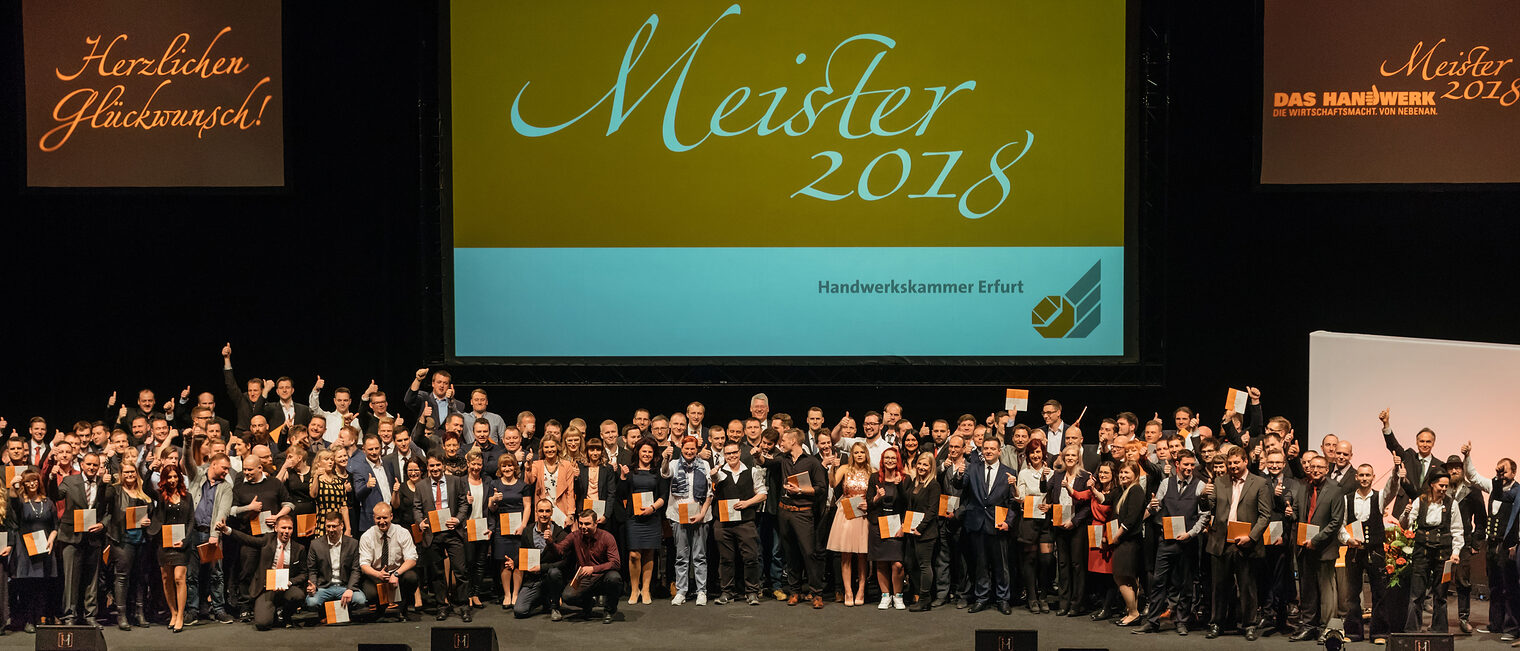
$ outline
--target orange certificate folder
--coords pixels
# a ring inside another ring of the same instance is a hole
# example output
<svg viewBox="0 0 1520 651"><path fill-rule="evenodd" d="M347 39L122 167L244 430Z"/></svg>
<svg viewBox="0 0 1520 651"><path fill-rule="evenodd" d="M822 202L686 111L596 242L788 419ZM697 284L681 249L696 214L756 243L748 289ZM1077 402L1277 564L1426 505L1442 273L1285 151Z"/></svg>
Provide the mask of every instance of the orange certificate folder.
<svg viewBox="0 0 1520 651"><path fill-rule="evenodd" d="M466 521L466 528L467 540L473 542L488 540L490 537L490 532L487 518L480 518L476 519L471 519Z"/></svg>
<svg viewBox="0 0 1520 651"><path fill-rule="evenodd" d="M606 516L605 509L606 503L605 500L588 499L590 498L582 500L582 509L590 509L595 513L598 518L602 518Z"/></svg>
<svg viewBox="0 0 1520 651"><path fill-rule="evenodd" d="M1039 508L1044 503L1044 497L1032 495L1023 498L1023 509L1025 518L1034 519L1043 519L1047 516L1047 512L1042 512Z"/></svg>
<svg viewBox="0 0 1520 651"><path fill-rule="evenodd" d="M1179 535L1188 531L1183 516L1171 516L1163 518L1164 534L1164 538L1168 540L1177 540Z"/></svg>
<svg viewBox="0 0 1520 651"><path fill-rule="evenodd" d="M223 558L223 551L219 543L212 543L208 542L197 546L199 557L202 564L210 563Z"/></svg>
<svg viewBox="0 0 1520 651"><path fill-rule="evenodd" d="M1280 521L1273 521L1268 523L1266 534L1267 539L1265 544L1272 545L1280 545L1284 543L1283 534L1283 523Z"/></svg>
<svg viewBox="0 0 1520 651"><path fill-rule="evenodd" d="M1443 564L1443 570L1441 579L1441 583L1451 583L1454 564L1448 560Z"/></svg>
<svg viewBox="0 0 1520 651"><path fill-rule="evenodd" d="M1245 536L1249 537L1252 527L1251 523L1230 520L1227 524L1227 538L1233 540L1241 536Z"/></svg>
<svg viewBox="0 0 1520 651"><path fill-rule="evenodd" d="M741 500L734 499L718 500L718 514L721 522L726 523L740 521L742 517L737 505Z"/></svg>
<svg viewBox="0 0 1520 651"><path fill-rule="evenodd" d="M3 467L5 468L5 483L8 487L13 485L19 478L26 468L26 466L18 466L8 465Z"/></svg>
<svg viewBox="0 0 1520 651"><path fill-rule="evenodd" d="M512 534L518 531L522 524L523 517L521 512L508 512L500 514L499 519L499 524L503 534Z"/></svg>
<svg viewBox="0 0 1520 651"><path fill-rule="evenodd" d="M1099 549L1105 540L1105 526L1101 524L1087 526L1088 531L1089 545L1089 549Z"/></svg>
<svg viewBox="0 0 1520 651"><path fill-rule="evenodd" d="M273 512L261 511L250 521L250 528L252 535L261 535L273 532L273 527L266 524L266 518L273 516Z"/></svg>
<svg viewBox="0 0 1520 651"><path fill-rule="evenodd" d="M1335 564L1335 567L1342 568L1346 567L1346 555L1349 548L1345 546L1341 546L1338 553L1338 557Z"/></svg>
<svg viewBox="0 0 1520 651"><path fill-rule="evenodd" d="M1231 388L1227 390L1227 396L1225 404L1225 409L1232 412L1243 415L1249 395L1247 391L1242 391Z"/></svg>
<svg viewBox="0 0 1520 651"><path fill-rule="evenodd" d="M388 582L381 582L376 585L377 600L379 604L383 605L397 603L397 596L398 588L389 584Z"/></svg>
<svg viewBox="0 0 1520 651"><path fill-rule="evenodd" d="M942 494L940 498L939 509L939 516L949 518L954 517L955 513L959 506L960 498L956 496Z"/></svg>
<svg viewBox="0 0 1520 651"><path fill-rule="evenodd" d="M1028 407L1029 391L1026 389L1006 389L1005 400L1005 410L1009 411L1028 412Z"/></svg>
<svg viewBox="0 0 1520 651"><path fill-rule="evenodd" d="M419 525L412 523L410 527L414 543L420 543L423 539L423 532Z"/></svg>
<svg viewBox="0 0 1520 651"><path fill-rule="evenodd" d="M164 548L172 548L184 540L185 534L185 524L167 524L162 526L162 543Z"/></svg>
<svg viewBox="0 0 1520 651"><path fill-rule="evenodd" d="M806 471L789 476L786 481L790 485L799 489L811 488L812 484L810 476Z"/></svg>
<svg viewBox="0 0 1520 651"><path fill-rule="evenodd" d="M643 509L652 508L654 500L653 493L648 491L636 492L632 494L631 501L633 507L634 515L642 514Z"/></svg>
<svg viewBox="0 0 1520 651"><path fill-rule="evenodd" d="M144 517L147 517L147 506L132 506L130 507L125 507L123 511L123 519L126 529L135 529L142 528L138 525Z"/></svg>
<svg viewBox="0 0 1520 651"><path fill-rule="evenodd" d="M848 521L860 517L866 513L865 500L864 496L858 496L840 500L840 511Z"/></svg>
<svg viewBox="0 0 1520 651"><path fill-rule="evenodd" d="M317 526L317 514L314 513L310 514L299 514L295 516L296 530L298 535L313 535Z"/></svg>
<svg viewBox="0 0 1520 651"><path fill-rule="evenodd" d="M882 538L891 538L899 536L902 532L901 519L900 515L878 516L878 522L879 536Z"/></svg>
<svg viewBox="0 0 1520 651"><path fill-rule="evenodd" d="M521 548L519 551L519 556L516 570L527 572L536 572L541 570L540 566L541 550L530 548Z"/></svg>
<svg viewBox="0 0 1520 651"><path fill-rule="evenodd" d="M903 516L903 521L902 528L904 532L916 529L922 525L925 516L924 512L908 511Z"/></svg>
<svg viewBox="0 0 1520 651"><path fill-rule="evenodd" d="M448 519L451 517L448 508L430 511L428 514L428 522L429 530L435 533L441 532L445 530Z"/></svg>
<svg viewBox="0 0 1520 651"><path fill-rule="evenodd" d="M995 526L999 523L1007 522L1009 511L1006 507L1000 506L994 506L994 514L995 522L992 524Z"/></svg>
<svg viewBox="0 0 1520 651"><path fill-rule="evenodd" d="M1105 526L1106 527L1107 541L1111 544L1117 541L1122 533L1122 525L1120 521L1116 519L1108 522Z"/></svg>
<svg viewBox="0 0 1520 651"><path fill-rule="evenodd" d="M77 533L86 531L97 523L97 511L94 509L78 509L73 512L73 530Z"/></svg>
<svg viewBox="0 0 1520 651"><path fill-rule="evenodd" d="M694 502L688 501L677 501L678 522L684 524L688 524L693 522L698 510Z"/></svg>
<svg viewBox="0 0 1520 651"><path fill-rule="evenodd" d="M1344 528L1347 532L1350 539L1365 543L1366 541L1363 530L1362 523L1359 521L1354 521Z"/></svg>
<svg viewBox="0 0 1520 651"><path fill-rule="evenodd" d="M290 568L282 568L280 569L272 569L266 570L266 590L284 590L290 587Z"/></svg>
<svg viewBox="0 0 1520 651"><path fill-rule="evenodd" d="M52 551L48 541L48 536L46 531L38 530L23 535L26 549L29 556L34 556Z"/></svg>
<svg viewBox="0 0 1520 651"><path fill-rule="evenodd" d="M343 604L341 600L325 602L325 625L350 623L349 608Z"/></svg>
<svg viewBox="0 0 1520 651"><path fill-rule="evenodd" d="M1071 522L1071 516L1070 509L1060 504L1056 504L1051 507L1051 512L1053 519L1053 523L1057 525L1064 525Z"/></svg>
<svg viewBox="0 0 1520 651"><path fill-rule="evenodd" d="M1319 534L1320 526L1306 523L1299 523L1298 528L1298 544L1301 546L1307 546L1313 538Z"/></svg>

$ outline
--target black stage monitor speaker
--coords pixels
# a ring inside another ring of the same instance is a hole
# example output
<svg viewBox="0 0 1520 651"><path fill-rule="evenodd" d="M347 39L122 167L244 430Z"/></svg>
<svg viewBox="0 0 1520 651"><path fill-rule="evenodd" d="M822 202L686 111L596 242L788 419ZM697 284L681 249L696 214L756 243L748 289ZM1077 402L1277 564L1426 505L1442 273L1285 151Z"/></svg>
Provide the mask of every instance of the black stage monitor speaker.
<svg viewBox="0 0 1520 651"><path fill-rule="evenodd" d="M359 643L356 651L412 651L411 646L407 644L381 643Z"/></svg>
<svg viewBox="0 0 1520 651"><path fill-rule="evenodd" d="M1388 651L1453 651L1454 645L1454 635L1449 633L1397 633L1391 635L1387 645Z"/></svg>
<svg viewBox="0 0 1520 651"><path fill-rule="evenodd" d="M91 626L63 626L48 625L36 627L35 647L36 651L106 651L107 647L101 630Z"/></svg>
<svg viewBox="0 0 1520 651"><path fill-rule="evenodd" d="M1037 651L1037 630L978 630L975 634L975 651Z"/></svg>
<svg viewBox="0 0 1520 651"><path fill-rule="evenodd" d="M498 651L497 642L494 629L489 627L433 627L431 631L431 651Z"/></svg>

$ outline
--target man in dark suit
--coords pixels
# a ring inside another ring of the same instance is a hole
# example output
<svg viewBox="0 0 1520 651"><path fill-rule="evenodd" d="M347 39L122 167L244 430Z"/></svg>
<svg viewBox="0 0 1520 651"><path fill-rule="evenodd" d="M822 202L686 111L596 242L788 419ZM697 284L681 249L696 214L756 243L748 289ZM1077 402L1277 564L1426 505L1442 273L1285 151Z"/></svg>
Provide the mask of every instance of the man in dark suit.
<svg viewBox="0 0 1520 651"><path fill-rule="evenodd" d="M552 621L559 621L564 618L558 607L563 584L562 562L551 561L553 554L542 554L565 538L566 532L552 521L553 503L545 498L535 504L533 524L524 528L520 538L520 550L538 549L541 553L539 570L524 570L522 582L514 608L514 618L520 619L532 616L541 607L550 612ZM507 569L516 571L519 558L507 558L504 562Z"/></svg>
<svg viewBox="0 0 1520 651"><path fill-rule="evenodd" d="M1208 636L1216 638L1227 621L1234 605L1236 621L1244 630L1247 641L1257 640L1256 621L1256 567L1263 555L1261 541L1270 520L1272 492L1268 488L1264 479L1249 472L1244 448L1232 447L1226 457L1226 472L1204 488L1207 492L1200 500L1201 508L1211 513L1212 527L1207 546L1211 559L1211 574L1213 582L1213 618ZM1248 523L1249 533L1231 536L1228 531L1228 522Z"/></svg>
<svg viewBox="0 0 1520 651"><path fill-rule="evenodd" d="M421 391L421 382L430 369L424 368L418 370L410 387L404 397L404 403L421 415L423 404L432 406L432 415L436 423L445 423L449 416L458 414L462 417L470 411L469 407L454 398L451 373L441 369L433 372L429 391Z"/></svg>
<svg viewBox="0 0 1520 651"><path fill-rule="evenodd" d="M1353 447L1350 441L1342 439L1338 441L1334 455L1327 455L1331 463L1327 481L1339 484L1341 493L1345 494L1356 490L1358 486L1356 466L1352 463Z"/></svg>
<svg viewBox="0 0 1520 651"><path fill-rule="evenodd" d="M991 607L994 593L997 599L996 608L1005 615L1011 614L1009 577L1005 567L1007 536L1017 518L1018 509L1008 508L1013 504L1012 485L1015 477L1009 468L1000 463L1001 444L995 437L984 439L981 450L983 463L969 468L955 485L962 490L963 526L976 577L975 593L971 600L975 602L968 610L974 614ZM1002 519L997 517L997 507L1004 507L1007 511Z"/></svg>
<svg viewBox="0 0 1520 651"><path fill-rule="evenodd" d="M1520 577L1512 555L1520 539L1520 528L1516 527L1520 504L1520 483L1515 482L1516 464L1512 459L1503 458L1498 461L1492 479L1480 475L1470 458L1470 442L1462 446L1464 474L1476 488L1489 494L1483 509L1488 515L1483 537L1487 540L1485 559L1490 592L1489 621L1487 632L1500 634L1500 641L1513 642L1520 629Z"/></svg>
<svg viewBox="0 0 1520 651"><path fill-rule="evenodd" d="M225 388L230 399L235 406L237 416L232 434L241 434L249 430L251 418L255 415L262 415L266 405L267 393L273 388L258 378L249 378L246 384L246 391L235 379L230 359L231 347L229 342L222 350L224 361L223 377Z"/></svg>
<svg viewBox="0 0 1520 651"><path fill-rule="evenodd" d="M427 454L422 448L414 443L409 430L403 428L395 431L393 441L394 451L384 457L386 463L390 468L394 468L399 478L405 481L406 477L406 467L409 461L415 459L425 471Z"/></svg>
<svg viewBox="0 0 1520 651"><path fill-rule="evenodd" d="M241 531L232 529L223 522L217 524L217 530L224 535L229 535L246 545L261 546L256 572L251 583L245 587L254 604L254 623L257 630L263 631L278 626L291 627L290 618L304 601L309 569L306 548L293 538L294 520L289 514L279 518L275 526L275 535L263 541ZM288 583L269 590L270 570L288 570Z"/></svg>
<svg viewBox="0 0 1520 651"><path fill-rule="evenodd" d="M415 520L423 530L421 554L428 566L434 595L439 601L436 618L438 622L446 620L451 606L456 607L463 622L471 622L473 614L466 597L471 593L471 575L467 572L463 534L457 531L466 524L458 515L468 513L468 489L464 479L444 474L441 451L428 458L427 476L417 483L415 502ZM433 531L428 514L439 509L447 510L440 531ZM455 590L452 599L447 589L447 578L444 568L445 557L449 560L455 579Z"/></svg>
<svg viewBox="0 0 1520 651"><path fill-rule="evenodd" d="M1441 462L1433 456L1432 452L1435 440L1435 433L1429 428L1421 429L1416 436L1416 448L1403 448L1390 425L1390 409L1384 409L1379 415L1386 447L1390 452L1399 457L1406 471L1406 477L1401 482L1401 487L1406 497L1411 500L1417 497L1430 474L1441 470Z"/></svg>
<svg viewBox="0 0 1520 651"><path fill-rule="evenodd" d="M1365 641L1361 600L1364 571L1371 591L1371 603L1379 606L1372 609L1372 618L1367 632L1374 641L1385 638L1388 632L1387 608L1382 607L1387 578L1381 495L1371 487L1375 479L1374 469L1370 465L1362 464L1356 468L1357 489L1344 495L1344 510L1347 524L1360 523L1361 536L1355 539L1344 528L1340 534L1341 542L1347 546L1346 561L1348 602L1345 626L1348 641Z"/></svg>
<svg viewBox="0 0 1520 651"><path fill-rule="evenodd" d="M1290 639L1294 641L1312 640L1321 634L1321 626L1326 634L1339 625L1336 616L1338 602L1335 565L1340 549L1339 533L1345 522L1344 500L1338 484L1327 480L1329 462L1324 455L1312 457L1305 465L1309 480L1302 486L1303 493L1298 503L1303 505L1302 522L1319 529L1311 536L1303 537L1295 535L1299 571L1300 599L1297 630Z"/></svg>
<svg viewBox="0 0 1520 651"><path fill-rule="evenodd" d="M1065 448L1075 445L1080 447L1079 464L1087 473L1094 473L1102 459L1097 443L1084 443L1082 429L1076 425L1070 425L1066 429L1061 440L1063 445L1058 449L1052 448L1052 455L1060 454ZM1064 454L1058 458L1057 470L1064 468Z"/></svg>
<svg viewBox="0 0 1520 651"><path fill-rule="evenodd" d="M63 622L98 627L97 585L99 581L102 551L105 544L104 524L115 501L112 487L100 480L101 462L98 453L88 452L80 463L80 473L66 476L59 482L53 499L63 503L63 516L57 531L56 541L60 546L60 555L64 577L64 605ZM76 529L76 522L87 525L83 530Z"/></svg>
<svg viewBox="0 0 1520 651"><path fill-rule="evenodd" d="M348 469L353 487L355 499L359 502L359 516L354 531L361 535L373 525L373 505L383 502L390 503L393 491L402 477L398 468L381 456L379 439L372 437L366 437L362 447L363 454L352 457L349 462Z"/></svg>
<svg viewBox="0 0 1520 651"><path fill-rule="evenodd" d="M275 382L275 393L278 399L266 403L262 412L269 424L271 430L283 427L288 429L298 424L307 425L313 416L309 406L294 400L294 389L292 380L288 377L280 377Z"/></svg>
<svg viewBox="0 0 1520 651"><path fill-rule="evenodd" d="M970 569L966 564L963 552L963 501L950 516L938 518L936 525L940 527L939 536L940 544L935 560L935 593L939 596L929 605L939 607L955 601L958 607L965 607L960 603L962 596L971 601ZM965 455L966 438L958 434L950 434L946 440L946 458L940 463L939 478L942 496L948 495L960 501L963 496L964 476L969 465Z"/></svg>
<svg viewBox="0 0 1520 651"><path fill-rule="evenodd" d="M1301 505L1302 485L1286 471L1285 452L1275 448L1265 453L1262 468L1263 476L1271 493L1271 513L1269 523L1279 527L1282 543L1264 545L1261 571L1258 575L1258 601L1262 617L1258 627L1263 634L1276 630L1289 631L1288 612L1289 605L1297 601L1297 587L1293 577L1294 565L1293 547L1289 541L1296 530L1298 518L1289 508L1297 499Z"/></svg>
<svg viewBox="0 0 1520 651"><path fill-rule="evenodd" d="M337 512L325 515L324 534L313 539L307 553L307 563L310 573L305 602L309 609L322 609L327 601L341 601L345 607L362 606L367 603L366 595L360 588L359 542L343 533L343 516Z"/></svg>

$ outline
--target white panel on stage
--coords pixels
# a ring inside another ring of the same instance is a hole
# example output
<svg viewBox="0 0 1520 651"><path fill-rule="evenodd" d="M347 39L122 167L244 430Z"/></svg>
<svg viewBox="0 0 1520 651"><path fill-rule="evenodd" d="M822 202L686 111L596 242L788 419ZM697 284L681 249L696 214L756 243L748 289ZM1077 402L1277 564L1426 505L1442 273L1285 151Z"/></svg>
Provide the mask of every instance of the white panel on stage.
<svg viewBox="0 0 1520 651"><path fill-rule="evenodd" d="M1310 336L1309 444L1317 449L1322 436L1331 433L1353 442L1354 463L1371 463L1382 481L1393 459L1386 448L1377 416L1380 410L1391 407L1391 425L1403 447L1414 447L1415 433L1429 426L1437 435L1434 454L1441 459L1460 452L1461 443L1471 440L1477 471L1490 478L1498 458L1520 459L1512 409L1520 383L1520 346L1483 343L1394 337L1315 331Z"/></svg>

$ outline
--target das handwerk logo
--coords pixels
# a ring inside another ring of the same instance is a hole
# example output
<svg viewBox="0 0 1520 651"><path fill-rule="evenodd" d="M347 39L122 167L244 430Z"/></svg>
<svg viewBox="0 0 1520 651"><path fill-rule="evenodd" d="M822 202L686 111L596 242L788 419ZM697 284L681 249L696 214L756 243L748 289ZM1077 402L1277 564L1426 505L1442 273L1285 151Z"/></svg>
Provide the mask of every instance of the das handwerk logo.
<svg viewBox="0 0 1520 651"><path fill-rule="evenodd" d="M1101 261L1094 264L1064 295L1052 295L1044 297L1031 311L1031 321L1034 328L1041 336L1048 339L1069 338L1086 338L1100 323L1100 292Z"/></svg>

